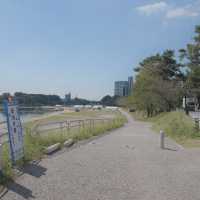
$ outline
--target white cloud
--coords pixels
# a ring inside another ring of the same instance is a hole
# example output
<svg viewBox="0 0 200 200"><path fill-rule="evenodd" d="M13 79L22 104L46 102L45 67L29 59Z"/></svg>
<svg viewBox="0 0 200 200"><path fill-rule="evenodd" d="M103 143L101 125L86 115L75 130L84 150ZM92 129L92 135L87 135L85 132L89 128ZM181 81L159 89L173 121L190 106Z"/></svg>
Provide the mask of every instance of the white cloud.
<svg viewBox="0 0 200 200"><path fill-rule="evenodd" d="M163 1L160 2L151 4L147 4L142 6L140 6L136 8L137 10L138 11L143 14L147 15L151 15L151 14L159 12L165 10L167 7L167 3Z"/></svg>
<svg viewBox="0 0 200 200"><path fill-rule="evenodd" d="M200 15L200 0L194 0L194 2L190 4L181 6L176 6L173 4L168 4L164 1L156 2L158 3L147 4L137 7L136 8L137 11L142 14L149 16L153 14L162 12L163 15L165 19L172 19L184 17L196 17Z"/></svg>
<svg viewBox="0 0 200 200"><path fill-rule="evenodd" d="M199 16L199 13L196 11L186 8L177 8L169 10L168 10L166 14L166 18L170 19L174 18L183 17L195 17Z"/></svg>

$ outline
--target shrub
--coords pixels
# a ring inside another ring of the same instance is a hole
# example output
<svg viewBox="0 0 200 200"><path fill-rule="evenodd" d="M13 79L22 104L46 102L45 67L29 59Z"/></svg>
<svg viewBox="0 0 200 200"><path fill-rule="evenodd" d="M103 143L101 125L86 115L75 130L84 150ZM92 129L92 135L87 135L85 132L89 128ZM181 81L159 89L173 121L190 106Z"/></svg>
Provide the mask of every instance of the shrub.
<svg viewBox="0 0 200 200"><path fill-rule="evenodd" d="M154 126L153 127L157 130L162 130L168 135L174 138L185 139L196 137L200 134L198 132L195 128L193 120L183 112L168 112L170 113L166 113L159 115L151 120L152 121L154 122Z"/></svg>

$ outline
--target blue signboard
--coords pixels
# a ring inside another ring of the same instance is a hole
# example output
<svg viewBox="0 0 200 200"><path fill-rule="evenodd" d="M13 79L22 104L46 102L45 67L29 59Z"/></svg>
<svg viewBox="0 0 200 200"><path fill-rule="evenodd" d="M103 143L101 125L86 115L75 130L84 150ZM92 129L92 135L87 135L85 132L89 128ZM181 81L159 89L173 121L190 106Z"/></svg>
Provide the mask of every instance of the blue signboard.
<svg viewBox="0 0 200 200"><path fill-rule="evenodd" d="M23 136L23 131L22 127L19 113L18 108L16 101L9 100L8 102L7 99L4 103L4 107L7 118L7 122L9 138L10 147L11 157L14 164L17 160L23 159L22 158L24 157L24 153Z"/></svg>

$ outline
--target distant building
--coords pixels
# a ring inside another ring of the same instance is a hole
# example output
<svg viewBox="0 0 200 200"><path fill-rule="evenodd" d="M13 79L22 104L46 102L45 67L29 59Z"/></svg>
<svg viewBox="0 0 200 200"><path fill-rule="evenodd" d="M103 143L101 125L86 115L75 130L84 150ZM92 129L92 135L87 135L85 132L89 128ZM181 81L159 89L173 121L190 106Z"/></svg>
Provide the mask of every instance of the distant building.
<svg viewBox="0 0 200 200"><path fill-rule="evenodd" d="M133 77L129 77L128 80L129 81L116 81L115 83L115 87L114 92L115 96L119 96L122 97L131 95L133 90Z"/></svg>
<svg viewBox="0 0 200 200"><path fill-rule="evenodd" d="M133 92L133 77L128 77L128 95L131 95Z"/></svg>
<svg viewBox="0 0 200 200"><path fill-rule="evenodd" d="M128 96L128 81L116 81L115 84L115 93L114 91L115 95L115 96L119 96L123 97L124 96Z"/></svg>

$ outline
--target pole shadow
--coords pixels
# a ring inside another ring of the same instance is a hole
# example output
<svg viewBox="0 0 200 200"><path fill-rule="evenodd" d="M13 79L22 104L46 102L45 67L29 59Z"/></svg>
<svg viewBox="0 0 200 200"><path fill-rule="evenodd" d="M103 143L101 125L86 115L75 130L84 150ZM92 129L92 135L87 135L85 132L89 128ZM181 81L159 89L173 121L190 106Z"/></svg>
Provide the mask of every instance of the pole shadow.
<svg viewBox="0 0 200 200"><path fill-rule="evenodd" d="M28 163L30 164L26 164L25 167L24 167L19 170L23 173L28 174L37 178L39 178L44 175L46 174L47 168L42 167L42 166L37 163Z"/></svg>
<svg viewBox="0 0 200 200"><path fill-rule="evenodd" d="M29 189L15 182L10 183L7 187L8 191L6 192L11 191L17 194L25 199L30 199L30 198L34 199L35 197L34 195L33 197L32 191ZM4 195L5 197L5 194Z"/></svg>
<svg viewBox="0 0 200 200"><path fill-rule="evenodd" d="M7 190L1 195L0 194L0 199L4 196L10 191L15 193L17 194L25 199L30 199L30 198L34 199L35 197L33 195L31 190L18 183L13 181L13 182L8 183L7 188L6 186ZM34 177L39 178L44 175L46 174L47 168L41 167L43 166L39 165L39 161L35 162L34 162L26 164L23 168L16 168L23 174L28 174Z"/></svg>

